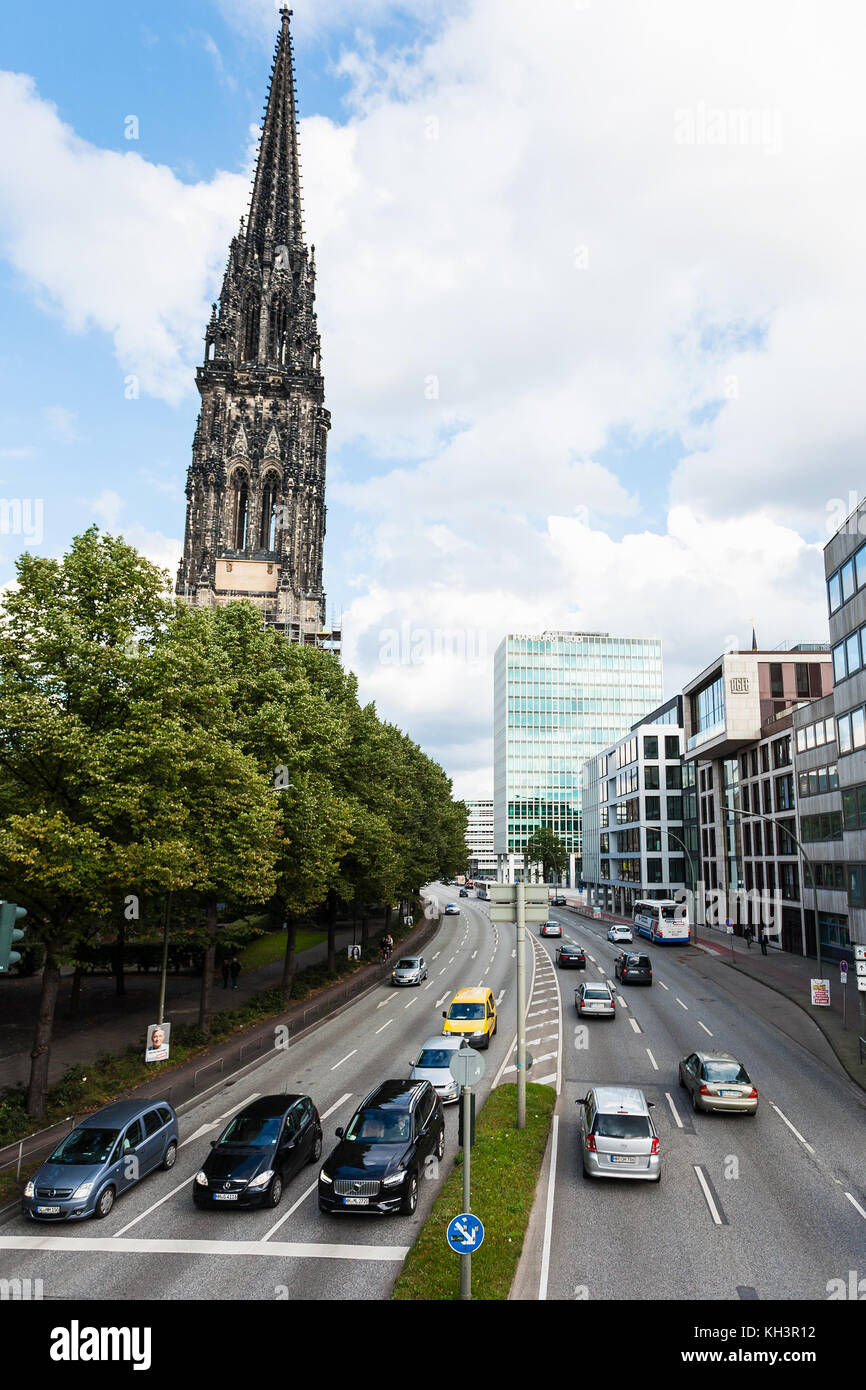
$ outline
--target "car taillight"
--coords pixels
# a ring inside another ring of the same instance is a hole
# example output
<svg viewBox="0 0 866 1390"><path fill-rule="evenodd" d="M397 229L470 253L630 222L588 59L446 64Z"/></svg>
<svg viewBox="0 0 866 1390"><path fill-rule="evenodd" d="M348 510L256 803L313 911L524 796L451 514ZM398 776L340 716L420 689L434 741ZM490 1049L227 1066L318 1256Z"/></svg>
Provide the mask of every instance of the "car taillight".
<svg viewBox="0 0 866 1390"><path fill-rule="evenodd" d="M585 1146L588 1151L595 1152L597 1151L596 1140L594 1134L588 1134L586 1137Z"/></svg>
<svg viewBox="0 0 866 1390"><path fill-rule="evenodd" d="M708 1096L713 1094L712 1090L707 1085L702 1083L699 1089L702 1095Z"/></svg>
<svg viewBox="0 0 866 1390"><path fill-rule="evenodd" d="M747 1094L747 1098L758 1098L758 1093L756 1088L752 1087Z"/></svg>
<svg viewBox="0 0 866 1390"><path fill-rule="evenodd" d="M652 1140L651 1149L651 1155L658 1155L660 1151L660 1141L658 1137L654 1137Z"/></svg>
<svg viewBox="0 0 866 1390"><path fill-rule="evenodd" d="M610 1003L612 1008L615 1008L616 1004L616 1002L613 996L611 996Z"/></svg>

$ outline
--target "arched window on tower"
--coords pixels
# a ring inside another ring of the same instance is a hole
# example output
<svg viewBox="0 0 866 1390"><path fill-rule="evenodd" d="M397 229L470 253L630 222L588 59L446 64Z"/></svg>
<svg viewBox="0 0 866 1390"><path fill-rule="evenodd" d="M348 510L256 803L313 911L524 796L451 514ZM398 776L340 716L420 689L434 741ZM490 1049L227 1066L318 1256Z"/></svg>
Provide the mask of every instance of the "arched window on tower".
<svg viewBox="0 0 866 1390"><path fill-rule="evenodd" d="M248 362L255 362L258 358L260 307L258 299L253 295L249 295L245 302L243 321L244 325L243 344L243 361Z"/></svg>
<svg viewBox="0 0 866 1390"><path fill-rule="evenodd" d="M232 485L232 528L233 548L237 550L245 550L247 543L247 534L249 511L249 480L245 469L238 469L233 476Z"/></svg>
<svg viewBox="0 0 866 1390"><path fill-rule="evenodd" d="M279 295L272 303L270 313L269 330L269 360L285 365L287 356L287 341L289 325L289 308L285 299Z"/></svg>
<svg viewBox="0 0 866 1390"><path fill-rule="evenodd" d="M260 548L274 552L277 548L277 514L279 478L275 472L269 471L265 476L263 481L260 520L260 529L259 544Z"/></svg>

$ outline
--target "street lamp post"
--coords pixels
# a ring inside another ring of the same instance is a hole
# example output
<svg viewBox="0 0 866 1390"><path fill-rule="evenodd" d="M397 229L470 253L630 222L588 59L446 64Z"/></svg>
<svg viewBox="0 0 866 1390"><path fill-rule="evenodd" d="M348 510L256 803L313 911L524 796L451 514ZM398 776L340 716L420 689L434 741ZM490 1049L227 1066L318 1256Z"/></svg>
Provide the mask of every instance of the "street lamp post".
<svg viewBox="0 0 866 1390"><path fill-rule="evenodd" d="M787 829L785 832L797 845L804 862L808 868L813 892L815 923L817 966L819 977L822 972L822 964L819 921L818 921L817 887L813 867L810 859L797 836ZM728 803L723 803L724 809L735 815L750 819L759 819L773 825L779 824L770 817L758 813L746 812L732 806Z"/></svg>
<svg viewBox="0 0 866 1390"><path fill-rule="evenodd" d="M685 852L688 859L694 888L694 900L695 906L694 919L694 944L698 945L698 934L697 930L698 926L697 918L698 914L698 894L697 890L698 886L698 881L692 856L684 840L668 830L667 837L669 841L673 840L676 844L680 845Z"/></svg>

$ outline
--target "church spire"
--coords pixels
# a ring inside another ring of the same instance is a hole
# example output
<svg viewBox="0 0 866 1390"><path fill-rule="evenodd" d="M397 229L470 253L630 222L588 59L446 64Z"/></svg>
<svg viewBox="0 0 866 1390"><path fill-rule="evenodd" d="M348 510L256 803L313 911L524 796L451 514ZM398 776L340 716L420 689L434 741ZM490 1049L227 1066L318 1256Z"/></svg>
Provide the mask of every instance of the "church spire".
<svg viewBox="0 0 866 1390"><path fill-rule="evenodd" d="M284 245L290 249L303 247L301 190L294 69L290 23L291 10L284 6L281 10L281 28L276 47L263 123L246 233L247 248L257 253L261 263L265 256L265 247Z"/></svg>

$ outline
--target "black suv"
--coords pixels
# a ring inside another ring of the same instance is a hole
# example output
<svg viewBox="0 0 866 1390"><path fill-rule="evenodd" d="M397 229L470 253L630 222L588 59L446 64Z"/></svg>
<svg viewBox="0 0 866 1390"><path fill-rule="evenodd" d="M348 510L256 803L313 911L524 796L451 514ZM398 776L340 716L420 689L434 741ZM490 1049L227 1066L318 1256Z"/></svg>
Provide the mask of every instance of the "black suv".
<svg viewBox="0 0 866 1390"><path fill-rule="evenodd" d="M615 974L623 982L652 984L652 966L649 956L642 954L623 952L615 958Z"/></svg>
<svg viewBox="0 0 866 1390"><path fill-rule="evenodd" d="M444 1153L445 1125L442 1104L429 1081L388 1080L375 1089L359 1107L345 1131L340 1126L335 1132L340 1141L321 1168L318 1185L319 1210L328 1213L347 1211L399 1212L410 1216L416 1209L420 1177L431 1155L440 1161Z"/></svg>
<svg viewBox="0 0 866 1390"><path fill-rule="evenodd" d="M193 1182L194 1203L199 1208L227 1205L277 1207L285 1184L307 1163L317 1162L322 1152L322 1129L317 1109L308 1096L283 1094L259 1097L241 1110L230 1121L218 1139L212 1143L211 1151Z"/></svg>

